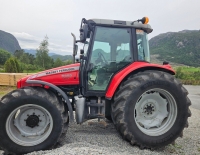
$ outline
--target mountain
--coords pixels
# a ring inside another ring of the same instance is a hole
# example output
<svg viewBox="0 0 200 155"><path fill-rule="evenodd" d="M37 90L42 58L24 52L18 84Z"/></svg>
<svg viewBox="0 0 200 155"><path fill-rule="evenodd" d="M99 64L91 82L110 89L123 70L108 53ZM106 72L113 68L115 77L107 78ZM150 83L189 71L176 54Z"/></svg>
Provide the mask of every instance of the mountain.
<svg viewBox="0 0 200 155"><path fill-rule="evenodd" d="M25 52L31 54L35 56L37 51L32 49L24 49ZM49 55L50 57L54 55L58 55L55 53L49 53Z"/></svg>
<svg viewBox="0 0 200 155"><path fill-rule="evenodd" d="M35 56L36 54L36 50L30 49L24 49L25 52L31 54Z"/></svg>
<svg viewBox="0 0 200 155"><path fill-rule="evenodd" d="M54 53L48 53L49 56L55 60L58 58L60 58L60 60L64 61L68 60L72 60L72 56L70 55L65 55L65 56ZM24 49L25 52L31 54L35 56L36 54L36 50L30 49Z"/></svg>
<svg viewBox="0 0 200 155"><path fill-rule="evenodd" d="M182 64L190 66L199 67L200 65L200 30L182 30L184 31L176 32L169 32L161 34L150 39L149 43L150 47L151 55L157 55L158 60L173 62Z"/></svg>
<svg viewBox="0 0 200 155"><path fill-rule="evenodd" d="M35 56L36 54L36 50L30 49L24 49L25 52L31 54ZM49 56L58 55L55 53L48 53Z"/></svg>
<svg viewBox="0 0 200 155"><path fill-rule="evenodd" d="M11 34L4 31L0 30L0 48L1 48L10 52L10 53L14 53L16 50L20 50L21 48L16 38Z"/></svg>
<svg viewBox="0 0 200 155"><path fill-rule="evenodd" d="M48 54L50 57L54 55L58 55L55 53L48 53Z"/></svg>
<svg viewBox="0 0 200 155"><path fill-rule="evenodd" d="M64 55L66 56L55 54L57 55L52 55L51 57L55 60L58 58L63 61L70 60L74 59L73 58L72 55Z"/></svg>

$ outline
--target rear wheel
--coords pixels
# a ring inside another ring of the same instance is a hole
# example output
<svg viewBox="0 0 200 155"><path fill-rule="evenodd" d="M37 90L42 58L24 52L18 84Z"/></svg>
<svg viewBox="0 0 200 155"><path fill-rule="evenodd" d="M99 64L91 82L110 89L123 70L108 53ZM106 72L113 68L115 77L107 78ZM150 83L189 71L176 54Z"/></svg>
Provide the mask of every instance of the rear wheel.
<svg viewBox="0 0 200 155"><path fill-rule="evenodd" d="M141 148L158 148L164 146L173 142L178 136L182 136L182 132L184 128L188 126L187 118L191 115L190 111L188 107L191 103L187 96L187 92L185 88L170 74L158 71L146 71L130 77L121 85L115 95L114 102L112 105L112 112L115 125L117 129L123 137L134 145L137 145Z"/></svg>
<svg viewBox="0 0 200 155"><path fill-rule="evenodd" d="M23 154L34 151L41 150L51 149L56 143L59 139L62 133L66 133L66 125L68 118L68 114L66 117L66 112L63 104L59 100L52 91L37 87L33 88L29 87L25 87L27 88L15 90L3 97L0 103L0 136L1 138L0 145L6 154Z"/></svg>

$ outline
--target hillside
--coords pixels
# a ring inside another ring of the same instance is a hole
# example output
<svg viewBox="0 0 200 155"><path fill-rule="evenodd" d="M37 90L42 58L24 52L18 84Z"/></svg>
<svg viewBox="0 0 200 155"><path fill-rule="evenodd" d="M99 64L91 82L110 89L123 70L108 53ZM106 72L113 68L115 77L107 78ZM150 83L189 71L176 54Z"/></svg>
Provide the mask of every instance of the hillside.
<svg viewBox="0 0 200 155"><path fill-rule="evenodd" d="M32 49L24 49L25 52L31 54L35 56L36 54L36 50ZM49 56L58 55L55 53L48 53Z"/></svg>
<svg viewBox="0 0 200 155"><path fill-rule="evenodd" d="M72 60L72 56L70 55L65 55L65 56L54 53L48 53L49 56L55 60L58 58L61 58L59 59L63 61ZM24 49L25 52L33 55L36 56L36 50L30 49Z"/></svg>
<svg viewBox="0 0 200 155"><path fill-rule="evenodd" d="M183 64L185 65L199 67L200 65L200 31L196 30L182 30L184 31L176 32L170 32L161 34L150 39L149 43L150 45L150 50L152 55L158 55L158 59L161 60L165 60L171 62Z"/></svg>
<svg viewBox="0 0 200 155"><path fill-rule="evenodd" d="M0 31L0 48L1 48L10 52L10 53L14 53L16 50L20 50L21 48L17 40L12 34L5 32L1 30Z"/></svg>
<svg viewBox="0 0 200 155"><path fill-rule="evenodd" d="M66 56L55 54L57 55L52 55L51 57L55 60L58 58L60 58L60 60L64 61L68 60L72 60L72 58L73 60L72 55L64 55Z"/></svg>

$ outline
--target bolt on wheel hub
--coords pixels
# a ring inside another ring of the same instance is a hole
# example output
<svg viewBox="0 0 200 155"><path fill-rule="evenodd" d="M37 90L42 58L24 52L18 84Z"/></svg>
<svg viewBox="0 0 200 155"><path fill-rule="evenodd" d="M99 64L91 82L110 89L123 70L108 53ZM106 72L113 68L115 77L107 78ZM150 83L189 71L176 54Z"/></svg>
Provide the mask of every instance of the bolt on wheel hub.
<svg viewBox="0 0 200 155"><path fill-rule="evenodd" d="M32 128L35 128L33 127L38 126L39 121L40 121L38 116L37 116L33 114L34 115L30 115L27 119L28 120L24 120L26 121L26 126L28 126Z"/></svg>
<svg viewBox="0 0 200 155"><path fill-rule="evenodd" d="M145 105L143 109L143 112L148 115L152 115L154 113L155 109L155 107L153 103L149 103Z"/></svg>

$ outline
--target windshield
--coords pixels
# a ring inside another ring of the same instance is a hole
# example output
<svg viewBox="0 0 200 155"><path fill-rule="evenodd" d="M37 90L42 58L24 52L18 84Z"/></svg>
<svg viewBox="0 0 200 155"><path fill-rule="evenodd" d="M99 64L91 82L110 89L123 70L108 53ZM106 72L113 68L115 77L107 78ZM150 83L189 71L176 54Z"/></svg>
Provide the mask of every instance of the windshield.
<svg viewBox="0 0 200 155"><path fill-rule="evenodd" d="M150 62L150 53L149 48L148 37L146 33L142 30L138 29L136 29L137 40L138 54L138 60Z"/></svg>

